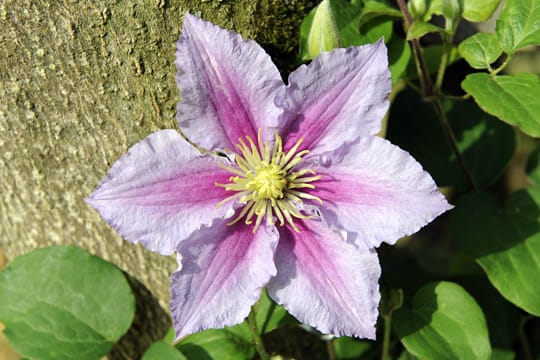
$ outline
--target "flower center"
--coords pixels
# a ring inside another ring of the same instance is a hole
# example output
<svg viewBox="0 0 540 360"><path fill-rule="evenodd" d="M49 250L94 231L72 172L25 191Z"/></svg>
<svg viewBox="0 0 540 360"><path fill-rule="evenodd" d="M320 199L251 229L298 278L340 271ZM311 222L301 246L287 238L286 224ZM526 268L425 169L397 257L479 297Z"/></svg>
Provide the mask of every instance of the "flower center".
<svg viewBox="0 0 540 360"><path fill-rule="evenodd" d="M221 163L220 166L235 175L229 178L230 183L226 184L216 183L216 186L224 187L228 191L233 191L237 193L219 202L218 207L225 202L236 199L245 204L237 216L227 224L231 225L244 218L247 225L251 225L256 216L253 232L255 232L265 217L268 224L274 225L274 215L283 227L287 222L295 231L299 231L293 220L295 218L305 219L311 217L302 214L298 207L305 200L313 200L322 204L322 200L318 197L305 192L304 189L312 189L316 187L312 184L321 178L313 170L301 167L302 157L309 153L309 150L297 151L303 140L301 139L287 152L283 151L281 137L276 132L275 141L272 149L267 141L261 142L261 131L259 131L257 145L248 135L237 144L238 153L234 155L236 166L231 166Z"/></svg>
<svg viewBox="0 0 540 360"><path fill-rule="evenodd" d="M287 186L287 178L286 180L287 173L276 164L268 164L263 161L255 170L254 175L249 173L245 174L250 181L246 185L247 189L253 191L253 196L254 200L267 199L282 199Z"/></svg>

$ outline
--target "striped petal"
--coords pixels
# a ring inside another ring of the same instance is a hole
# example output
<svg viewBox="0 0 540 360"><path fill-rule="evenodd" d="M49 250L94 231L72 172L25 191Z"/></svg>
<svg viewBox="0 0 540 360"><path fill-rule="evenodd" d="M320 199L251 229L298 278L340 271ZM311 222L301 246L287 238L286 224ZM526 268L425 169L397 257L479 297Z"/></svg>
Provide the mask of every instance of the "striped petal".
<svg viewBox="0 0 540 360"><path fill-rule="evenodd" d="M267 228L262 225L254 235L252 229L243 223L227 226L225 221L217 221L211 227L203 229L179 245L181 268L172 275L171 284L171 309L177 339L189 334L210 328L219 328L240 323L247 317L251 307L260 297L262 289L276 272L273 260L273 254L277 243L278 235L273 227Z"/></svg>
<svg viewBox="0 0 540 360"><path fill-rule="evenodd" d="M376 134L380 129L382 119L388 108L389 103L387 97L391 89L391 81L388 66L386 47L381 39L378 43L344 49L339 49L321 54L308 65L302 65L289 76L288 85L276 99L276 103L285 110L280 119L280 131L286 141L285 149L292 147L301 138L305 139L301 148L312 150L312 154L319 154L336 149L361 137Z"/></svg>
<svg viewBox="0 0 540 360"><path fill-rule="evenodd" d="M152 251L168 255L173 253L179 243L204 224L210 224L214 219L227 217L233 214L232 204L216 207L217 203L228 196L223 188L214 185L228 180L230 173L218 167L217 160L210 156L202 156L199 151L189 144L175 130L163 130L152 134L134 146L114 164L105 178L86 201L94 207L108 223L125 239L134 243L140 243Z"/></svg>
<svg viewBox="0 0 540 360"><path fill-rule="evenodd" d="M375 339L375 325L378 314L378 304L380 297L378 290L378 280L381 272L377 256L374 250L359 249L345 242L339 233L331 231L323 222L315 219L298 222L299 233L287 228L280 228L280 240L275 256L278 273L270 282L268 286L269 295L279 304L283 304L288 311L300 321L316 328L323 333L339 335L344 335Z"/></svg>
<svg viewBox="0 0 540 360"><path fill-rule="evenodd" d="M416 232L444 212L452 208L438 189L432 178L411 155L384 139L377 137L368 137L342 150L333 152L321 157L319 166L313 168L323 178L315 183L316 188L310 192L323 200L323 204L319 209L324 219L331 227L346 231L350 234L348 240L360 247L377 247L383 242L392 244L402 237Z"/></svg>
<svg viewBox="0 0 540 360"><path fill-rule="evenodd" d="M182 34L177 45L176 62L178 73L176 78L183 100L177 105L177 119L181 128L190 140L207 149L233 150L239 139L247 135L256 140L258 128L269 131L276 126L278 116L281 111L273 104L276 91L284 86L279 73L270 58L256 42L250 40L244 41L238 34L224 30L212 24L186 13ZM265 139L270 140L269 134L264 133Z"/></svg>

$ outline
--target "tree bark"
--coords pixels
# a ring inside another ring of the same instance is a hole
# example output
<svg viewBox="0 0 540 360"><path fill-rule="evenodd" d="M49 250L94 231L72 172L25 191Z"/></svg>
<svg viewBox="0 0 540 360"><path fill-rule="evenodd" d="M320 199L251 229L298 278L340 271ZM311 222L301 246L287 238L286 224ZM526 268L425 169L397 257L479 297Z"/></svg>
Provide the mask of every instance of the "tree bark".
<svg viewBox="0 0 540 360"><path fill-rule="evenodd" d="M11 259L40 247L56 244L75 244L114 263L148 289L163 309L168 309L169 289L169 275L177 266L174 258L159 256L121 239L83 199L88 196L113 163L131 146L152 132L166 128L176 128L175 107L180 98L175 82L175 46L180 33L183 14L187 11L258 41L271 53L284 73L288 72L295 62L300 21L314 5L315 1L288 0L199 0L93 1L59 0L55 1L1 0L0 5L0 150L0 248ZM141 344L133 345L117 357L137 357L154 340L163 335L169 325L168 311L152 308L144 321L149 335ZM156 305L151 301L145 301L143 308Z"/></svg>

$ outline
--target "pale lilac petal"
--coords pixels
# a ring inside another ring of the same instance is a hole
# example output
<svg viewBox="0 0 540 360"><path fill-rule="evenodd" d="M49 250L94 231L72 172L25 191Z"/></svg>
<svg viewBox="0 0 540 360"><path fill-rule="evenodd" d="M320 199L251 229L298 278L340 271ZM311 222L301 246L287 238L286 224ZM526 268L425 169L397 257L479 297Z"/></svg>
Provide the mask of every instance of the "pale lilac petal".
<svg viewBox="0 0 540 360"><path fill-rule="evenodd" d="M444 212L452 208L438 189L432 178L411 155L384 139L377 137L364 138L342 151L336 151L321 157L321 163L313 169L323 178L315 183L316 189L311 192L323 199L323 204L320 208L323 217L330 226L349 232L349 240L358 246L377 247L383 242L393 244L401 237L414 233Z"/></svg>
<svg viewBox="0 0 540 360"><path fill-rule="evenodd" d="M174 130L162 130L149 136L134 146L114 164L107 175L87 200L116 231L127 240L136 243L141 243L149 249L164 254L173 254L178 243L205 224L210 224L214 219L232 216L233 210L230 203L216 209L219 201L230 195L223 188L215 186L216 182L227 182L230 174L218 167L217 160L209 156L203 156Z"/></svg>
<svg viewBox="0 0 540 360"><path fill-rule="evenodd" d="M181 92L182 99L177 108L177 119L181 128L189 139L207 149L228 149L233 150L239 138L249 135L256 140L258 128L276 127L278 115L282 112L273 104L276 91L284 86L279 73L270 58L256 42L250 40L244 41L238 34L224 30L212 24L186 13L182 34L177 46L176 61L178 72L176 79Z"/></svg>
<svg viewBox="0 0 540 360"><path fill-rule="evenodd" d="M219 328L240 323L247 317L251 307L260 297L262 289L276 272L273 257L278 238L278 234L274 227L260 226L256 234L242 222L229 226L223 221L218 221L209 228L205 228L180 244L178 250L180 255L181 269L173 273L171 281L171 309L177 339L189 334L210 328Z"/></svg>
<svg viewBox="0 0 540 360"><path fill-rule="evenodd" d="M379 300L378 283L380 268L377 255L373 249L359 249L345 242L337 232L330 231L324 223L316 218L298 223L299 234L287 228L280 228L280 240L275 256L278 273L267 286L269 294L278 304L283 304L288 311L300 321L316 328L323 333L374 339Z"/></svg>
<svg viewBox="0 0 540 360"><path fill-rule="evenodd" d="M302 147L318 154L335 149L360 137L376 134L380 129L382 119L389 105L387 97L391 89L391 80L388 65L386 48L382 40L377 43L344 49L337 49L331 52L323 53L310 64L301 66L289 76L289 86L277 96L276 103L285 110L280 120L281 134L286 137L286 149L296 143L300 137L304 139Z"/></svg>

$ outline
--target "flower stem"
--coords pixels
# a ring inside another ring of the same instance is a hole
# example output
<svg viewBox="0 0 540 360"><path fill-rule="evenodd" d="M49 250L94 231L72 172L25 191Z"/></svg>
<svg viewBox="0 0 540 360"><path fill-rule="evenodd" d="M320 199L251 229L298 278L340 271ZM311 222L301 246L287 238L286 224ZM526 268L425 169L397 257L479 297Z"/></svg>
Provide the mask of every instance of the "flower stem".
<svg viewBox="0 0 540 360"><path fill-rule="evenodd" d="M328 360L335 360L337 359L336 354L334 343L334 338L331 339L326 341L326 344L328 356Z"/></svg>
<svg viewBox="0 0 540 360"><path fill-rule="evenodd" d="M251 331L254 345L259 356L261 360L271 360L267 352L266 352L262 338L257 328L256 319L256 315L254 307L252 307L247 319L249 327Z"/></svg>
<svg viewBox="0 0 540 360"><path fill-rule="evenodd" d="M383 316L384 322L384 330L382 346L381 355L381 360L385 360L388 356L390 345L391 330L392 316L390 315L385 315Z"/></svg>
<svg viewBox="0 0 540 360"><path fill-rule="evenodd" d="M438 96L441 92L441 90L447 65L448 65L448 60L451 48L451 37L450 39L446 36L442 36L443 45L443 49L440 63L437 75L435 86L435 91Z"/></svg>

